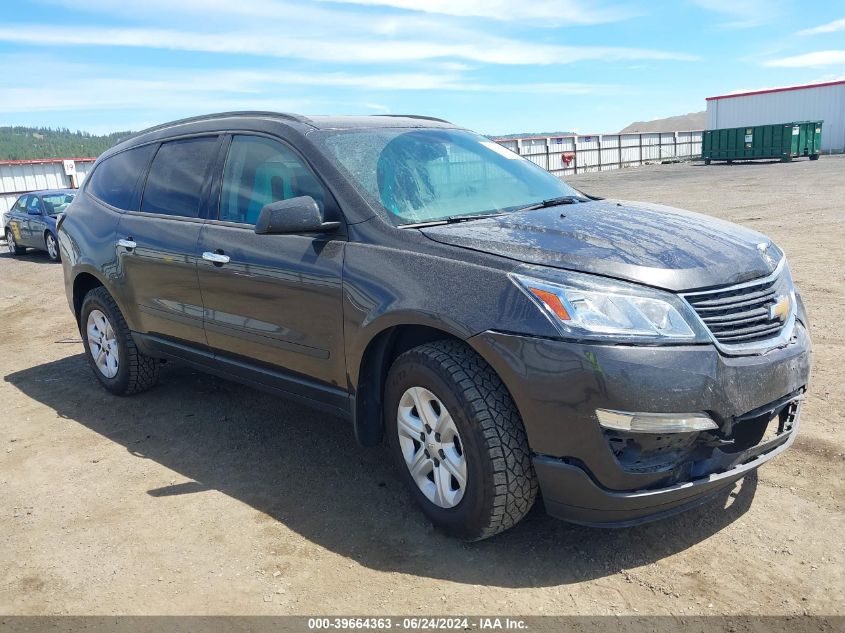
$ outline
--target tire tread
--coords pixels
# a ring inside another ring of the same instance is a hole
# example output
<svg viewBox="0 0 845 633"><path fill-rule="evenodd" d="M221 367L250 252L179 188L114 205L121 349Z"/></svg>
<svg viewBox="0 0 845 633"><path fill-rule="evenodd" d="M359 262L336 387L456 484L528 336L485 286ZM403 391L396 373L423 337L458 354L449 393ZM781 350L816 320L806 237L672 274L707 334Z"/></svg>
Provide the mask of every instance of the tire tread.
<svg viewBox="0 0 845 633"><path fill-rule="evenodd" d="M444 340L425 344L408 351L399 357L421 362L437 370L446 372L460 391L458 395L469 403L468 417L479 425L486 444L493 470L493 507L487 524L473 540L481 540L508 529L520 521L532 507L538 492L538 486L525 431L521 417L505 385L486 361L462 341Z"/></svg>
<svg viewBox="0 0 845 633"><path fill-rule="evenodd" d="M153 387L158 381L160 366L158 360L142 353L137 347L132 337L128 326L117 304L111 295L104 287L100 286L90 291L86 297L93 297L108 309L110 318L114 320L113 327L125 342L125 357L129 373L126 386L119 395L133 395L147 390ZM80 329L84 328L81 323Z"/></svg>

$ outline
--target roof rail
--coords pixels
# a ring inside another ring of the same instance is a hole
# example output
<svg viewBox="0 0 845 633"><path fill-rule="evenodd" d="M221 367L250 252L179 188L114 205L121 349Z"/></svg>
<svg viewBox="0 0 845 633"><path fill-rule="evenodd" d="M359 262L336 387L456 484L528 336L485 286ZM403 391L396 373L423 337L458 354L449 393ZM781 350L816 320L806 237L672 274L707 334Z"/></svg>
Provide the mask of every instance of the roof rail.
<svg viewBox="0 0 845 633"><path fill-rule="evenodd" d="M206 120L234 117L252 116L269 117L286 119L302 123L311 124L311 120L304 116L292 113L288 113L268 111L231 111L227 112L199 115L165 123L150 127L133 134L132 136L139 136L143 134L168 128L173 126Z"/></svg>
<svg viewBox="0 0 845 633"><path fill-rule="evenodd" d="M389 117L406 118L425 120L440 122L452 125L454 124L452 122L444 119L430 116L419 115L403 114L376 114L375 116Z"/></svg>

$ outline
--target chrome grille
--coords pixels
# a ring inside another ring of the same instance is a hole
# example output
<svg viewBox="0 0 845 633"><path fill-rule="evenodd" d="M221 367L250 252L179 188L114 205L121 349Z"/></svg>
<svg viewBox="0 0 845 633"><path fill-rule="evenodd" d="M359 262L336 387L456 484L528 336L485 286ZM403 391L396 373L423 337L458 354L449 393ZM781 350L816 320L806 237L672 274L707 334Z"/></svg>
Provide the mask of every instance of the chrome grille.
<svg viewBox="0 0 845 633"><path fill-rule="evenodd" d="M719 343L726 345L742 345L775 337L781 333L788 319L772 318L771 310L781 298L791 296L791 291L784 279L784 275L780 274L745 284L686 294L684 296ZM790 313L794 308L790 304Z"/></svg>

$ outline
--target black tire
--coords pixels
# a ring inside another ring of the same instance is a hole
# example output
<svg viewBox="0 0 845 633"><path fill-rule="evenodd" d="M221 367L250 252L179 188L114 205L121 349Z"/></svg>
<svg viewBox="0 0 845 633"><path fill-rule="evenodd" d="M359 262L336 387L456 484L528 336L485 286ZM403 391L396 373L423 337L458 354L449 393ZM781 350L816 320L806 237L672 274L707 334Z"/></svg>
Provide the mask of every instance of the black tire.
<svg viewBox="0 0 845 633"><path fill-rule="evenodd" d="M157 359L142 354L137 348L123 316L114 300L104 287L98 287L88 292L83 301L80 316L80 330L87 359L100 383L111 393L122 396L136 394L147 390L154 386L158 379L160 363ZM86 329L89 315L95 309L100 311L106 316L114 332L117 343L119 361L117 374L112 378L107 377L97 366L91 353Z"/></svg>
<svg viewBox="0 0 845 633"><path fill-rule="evenodd" d="M809 159L814 161L819 159L819 154L813 154L809 156Z"/></svg>
<svg viewBox="0 0 845 633"><path fill-rule="evenodd" d="M50 260L54 262L61 262L61 257L57 240L55 236L52 232L47 231L44 236L45 242L45 249ZM51 253L51 239L53 243L53 249Z"/></svg>
<svg viewBox="0 0 845 633"><path fill-rule="evenodd" d="M18 246L15 240L11 229L7 229L5 235L7 243L7 247L10 253L14 256L18 256L24 254L26 251L26 247Z"/></svg>
<svg viewBox="0 0 845 633"><path fill-rule="evenodd" d="M711 163L711 159L705 159L704 162L705 165L710 165Z"/></svg>
<svg viewBox="0 0 845 633"><path fill-rule="evenodd" d="M509 392L491 367L467 345L457 341L440 341L419 346L399 356L390 369L386 382L384 416L389 445L401 477L427 517L438 527L450 534L466 540L478 540L490 537L513 526L526 515L534 503L538 488L523 423ZM436 505L425 496L413 479L403 456L397 429L397 413L401 396L413 386L423 387L440 399L450 414L459 432L467 464L467 482L463 497L454 507L446 508Z"/></svg>

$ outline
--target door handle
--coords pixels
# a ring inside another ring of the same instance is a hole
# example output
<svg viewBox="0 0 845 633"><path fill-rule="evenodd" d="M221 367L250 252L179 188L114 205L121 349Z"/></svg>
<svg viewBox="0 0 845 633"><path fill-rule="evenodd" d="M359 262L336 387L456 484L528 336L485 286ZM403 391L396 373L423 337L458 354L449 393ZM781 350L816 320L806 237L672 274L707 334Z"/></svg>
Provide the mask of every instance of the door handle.
<svg viewBox="0 0 845 633"><path fill-rule="evenodd" d="M209 252L203 252L202 257L203 259L211 262L217 265L227 264L230 260L230 257L226 255L221 253Z"/></svg>
<svg viewBox="0 0 845 633"><path fill-rule="evenodd" d="M131 250L137 247L137 243L130 238L122 238L117 241L117 245Z"/></svg>

